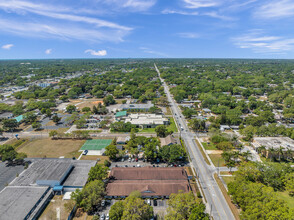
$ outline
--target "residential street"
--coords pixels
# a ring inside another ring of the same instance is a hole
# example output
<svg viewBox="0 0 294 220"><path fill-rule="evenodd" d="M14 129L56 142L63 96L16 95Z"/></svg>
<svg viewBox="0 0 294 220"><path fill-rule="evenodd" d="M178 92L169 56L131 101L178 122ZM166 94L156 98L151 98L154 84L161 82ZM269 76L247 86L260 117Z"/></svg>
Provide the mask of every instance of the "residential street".
<svg viewBox="0 0 294 220"><path fill-rule="evenodd" d="M170 94L169 89L167 85L161 77L160 79L163 84L168 100L170 103L172 112L176 122L180 130L180 134L186 145L191 159L192 164L196 171L198 176L207 201L207 207L214 220L223 220L227 219L230 220L235 219L222 193L214 179L213 175L217 170L215 167L207 165L202 156L200 151L196 145L195 139L199 139L191 132L190 132L183 115L175 102L172 98ZM160 73L156 65L154 64L159 76L160 77Z"/></svg>

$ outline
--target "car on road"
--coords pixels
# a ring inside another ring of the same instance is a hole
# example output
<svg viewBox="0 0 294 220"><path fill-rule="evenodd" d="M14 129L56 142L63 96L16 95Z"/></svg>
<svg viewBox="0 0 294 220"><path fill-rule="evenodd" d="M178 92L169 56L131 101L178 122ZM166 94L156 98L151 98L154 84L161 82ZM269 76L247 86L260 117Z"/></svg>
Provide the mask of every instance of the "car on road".
<svg viewBox="0 0 294 220"><path fill-rule="evenodd" d="M109 220L109 214L108 212L105 219L108 220Z"/></svg>
<svg viewBox="0 0 294 220"><path fill-rule="evenodd" d="M101 206L104 207L106 203L104 199L103 201L102 199Z"/></svg>
<svg viewBox="0 0 294 220"><path fill-rule="evenodd" d="M101 213L100 220L104 220L105 218L105 214L103 213L102 215Z"/></svg>
<svg viewBox="0 0 294 220"><path fill-rule="evenodd" d="M121 160L121 162L124 162L125 161L123 157Z"/></svg>

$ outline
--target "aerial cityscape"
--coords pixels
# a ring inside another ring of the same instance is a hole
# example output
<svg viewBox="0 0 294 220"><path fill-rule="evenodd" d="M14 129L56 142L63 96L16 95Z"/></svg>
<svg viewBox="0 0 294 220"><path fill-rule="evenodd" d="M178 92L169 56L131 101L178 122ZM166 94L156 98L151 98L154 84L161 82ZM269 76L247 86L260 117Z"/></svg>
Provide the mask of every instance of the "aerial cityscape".
<svg viewBox="0 0 294 220"><path fill-rule="evenodd" d="M0 204L0 220L38 219L43 220L211 220L294 220L294 39L293 34L294 4L293 0L238 0L174 0L170 1L150 0L52 0L45 2L34 0L0 0Z"/></svg>

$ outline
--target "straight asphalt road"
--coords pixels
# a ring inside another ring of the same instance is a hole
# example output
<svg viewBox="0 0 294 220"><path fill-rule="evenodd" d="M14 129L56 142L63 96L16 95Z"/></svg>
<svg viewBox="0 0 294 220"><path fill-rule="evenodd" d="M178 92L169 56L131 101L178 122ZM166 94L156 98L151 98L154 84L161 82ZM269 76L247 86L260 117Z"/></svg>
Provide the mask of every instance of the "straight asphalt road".
<svg viewBox="0 0 294 220"><path fill-rule="evenodd" d="M187 147L191 160L191 162L196 171L197 175L198 175L200 184L203 190L205 197L207 201L207 209L214 220L230 220L235 219L224 197L213 176L213 174L217 171L215 167L207 165L199 149L196 144L195 139L199 139L190 131L182 114L178 106L173 99L170 94L169 89L167 85L161 77L158 69L156 65L154 64L156 70L164 87L164 89L171 107L172 112L176 122L180 130L180 135L184 141Z"/></svg>

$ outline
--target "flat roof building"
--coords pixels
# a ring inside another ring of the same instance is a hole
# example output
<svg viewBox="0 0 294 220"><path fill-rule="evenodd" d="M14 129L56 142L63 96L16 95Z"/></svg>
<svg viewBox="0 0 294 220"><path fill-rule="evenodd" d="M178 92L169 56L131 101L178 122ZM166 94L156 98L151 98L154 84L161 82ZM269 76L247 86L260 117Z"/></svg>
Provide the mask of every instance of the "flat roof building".
<svg viewBox="0 0 294 220"><path fill-rule="evenodd" d="M110 181L108 184L106 189L107 197L111 198L115 198L119 197L123 198L128 196L131 192L136 191L141 192L143 198L167 198L173 193L178 193L180 189L184 192L189 192L191 188L189 183L187 174L184 168L174 167L149 167L135 168L113 167L110 176Z"/></svg>
<svg viewBox="0 0 294 220"><path fill-rule="evenodd" d="M294 140L288 137L256 137L255 139L254 137L253 145L256 149L262 146L265 146L267 150L271 148L277 149L281 147L283 147L285 151L288 149L292 149L290 150L294 151Z"/></svg>
<svg viewBox="0 0 294 220"><path fill-rule="evenodd" d="M149 101L145 104L122 104L120 108L120 109L125 110L142 110L147 111L152 107L154 107L154 104L151 103L151 101Z"/></svg>
<svg viewBox="0 0 294 220"><path fill-rule="evenodd" d="M153 128L159 125L168 125L169 123L169 119L162 116L163 115L149 114L131 114L126 118L125 122L129 122L134 125L141 128Z"/></svg>
<svg viewBox="0 0 294 220"><path fill-rule="evenodd" d="M42 209L46 206L48 201L52 198L52 190L48 187L23 186L7 186L4 190L0 192L0 215L1 220L12 220L31 219L35 219L39 216Z"/></svg>

